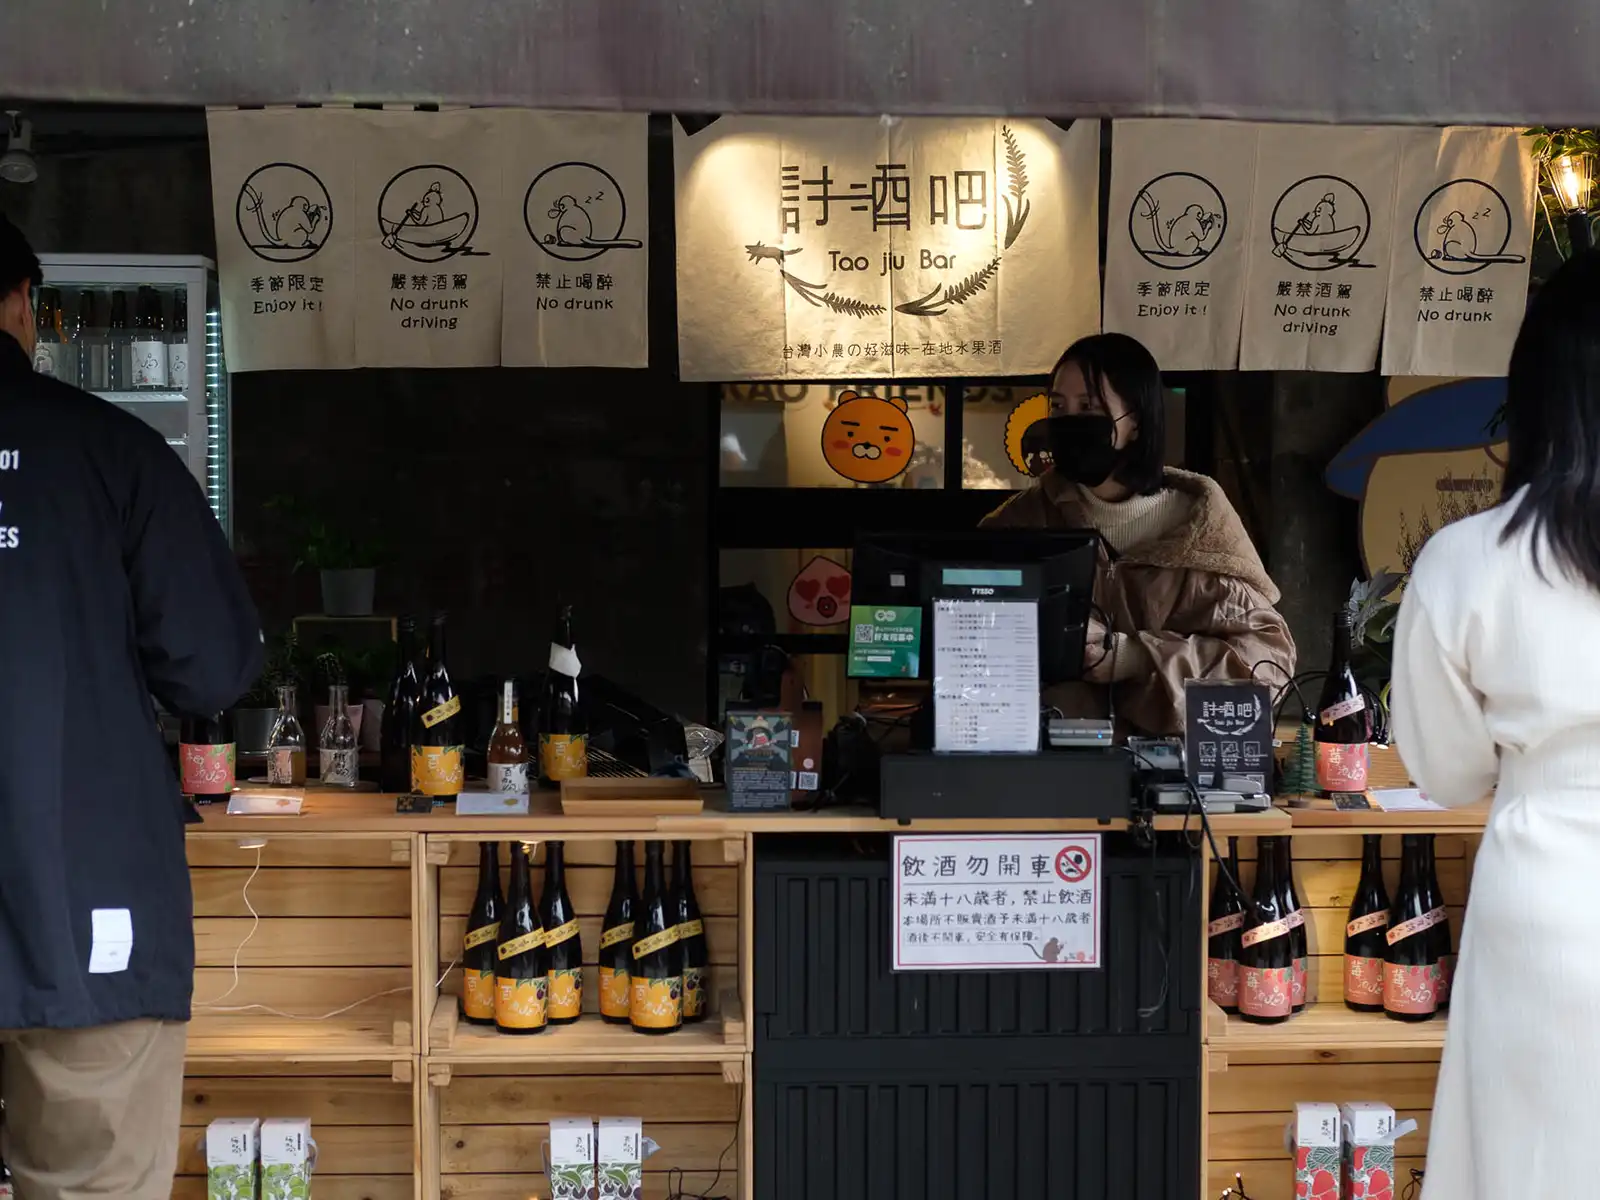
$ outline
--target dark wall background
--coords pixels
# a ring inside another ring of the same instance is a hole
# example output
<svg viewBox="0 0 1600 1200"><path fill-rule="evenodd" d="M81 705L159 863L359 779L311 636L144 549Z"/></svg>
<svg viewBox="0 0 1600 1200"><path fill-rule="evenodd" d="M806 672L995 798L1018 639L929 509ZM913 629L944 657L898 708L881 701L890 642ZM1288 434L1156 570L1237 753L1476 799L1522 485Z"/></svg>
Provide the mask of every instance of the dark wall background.
<svg viewBox="0 0 1600 1200"><path fill-rule="evenodd" d="M348 525L356 536L387 544L388 564L379 577L379 610L396 612L441 607L452 613L451 665L459 676L542 668L551 619L560 601L574 603L584 664L672 711L702 717L706 699L705 639L715 412L711 388L677 383L673 246L671 144L666 117L652 120L651 370L642 371L512 369L264 373L234 376L235 543L269 628L321 608L314 572L290 573L300 549L267 501L285 494ZM1233 497L1283 592L1282 608L1300 645L1301 670L1322 668L1329 654L1329 617L1358 572L1356 506L1327 491L1321 472L1335 451L1383 408L1377 375L1215 375L1215 406L1191 439L1189 462L1216 475ZM0 206L44 252L213 254L214 238L203 114L57 108L34 113L41 178L27 187L0 183Z"/></svg>
<svg viewBox="0 0 1600 1200"><path fill-rule="evenodd" d="M268 501L286 495L387 549L376 601L381 612L445 608L451 615L451 666L457 676L542 670L557 604L572 602L585 669L603 673L667 710L700 717L705 706L710 389L677 384L671 212L661 205L652 215L652 363L646 371L510 369L252 373L233 377L235 543L269 630L321 608L315 572L290 573L302 547ZM215 254L204 120L196 113L121 122L90 114L42 121L36 137L41 177L27 186L0 183L0 209L18 223L40 252ZM670 139L652 138L652 191L671 193Z"/></svg>

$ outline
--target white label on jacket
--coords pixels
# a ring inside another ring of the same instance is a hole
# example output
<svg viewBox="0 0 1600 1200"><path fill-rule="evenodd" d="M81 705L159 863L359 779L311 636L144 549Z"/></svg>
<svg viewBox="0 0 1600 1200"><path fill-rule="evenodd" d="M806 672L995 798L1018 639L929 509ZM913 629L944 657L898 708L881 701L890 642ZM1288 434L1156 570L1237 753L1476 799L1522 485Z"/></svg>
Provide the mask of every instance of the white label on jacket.
<svg viewBox="0 0 1600 1200"><path fill-rule="evenodd" d="M130 909L96 909L91 911L92 939L88 968L89 974L110 974L127 970L133 945L133 934Z"/></svg>

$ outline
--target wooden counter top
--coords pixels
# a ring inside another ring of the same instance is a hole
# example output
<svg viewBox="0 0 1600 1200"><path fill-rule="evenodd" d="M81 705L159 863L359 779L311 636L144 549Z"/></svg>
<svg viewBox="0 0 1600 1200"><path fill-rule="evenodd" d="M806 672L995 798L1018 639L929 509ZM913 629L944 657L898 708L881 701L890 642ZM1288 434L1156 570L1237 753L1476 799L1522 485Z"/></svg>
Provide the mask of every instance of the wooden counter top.
<svg viewBox="0 0 1600 1200"><path fill-rule="evenodd" d="M564 816L553 792L533 795L528 816L489 817L457 815L453 805L422 815L396 814L394 794L308 787L300 816L232 816L221 803L199 807L203 822L188 826L190 836L237 837L244 834L299 835L389 835L431 834L444 836L519 835L528 837L615 836L629 832L642 839L708 839L784 833L873 833L1119 831L1127 829L1127 820L982 818L899 821L882 818L866 807L839 807L817 812L731 813L725 809L725 792L707 789L705 810L692 816L635 817ZM1209 819L1214 835L1266 836L1290 831L1290 818L1283 810L1270 813L1214 816ZM1154 823L1158 831L1200 830L1197 817L1159 816Z"/></svg>
<svg viewBox="0 0 1600 1200"><path fill-rule="evenodd" d="M1413 830L1431 832L1475 832L1484 829L1493 800L1486 799L1470 806L1439 811L1384 812L1380 810L1361 811L1335 810L1329 801L1317 801L1309 806L1282 809L1291 818L1293 834L1335 833L1339 834L1402 833Z"/></svg>

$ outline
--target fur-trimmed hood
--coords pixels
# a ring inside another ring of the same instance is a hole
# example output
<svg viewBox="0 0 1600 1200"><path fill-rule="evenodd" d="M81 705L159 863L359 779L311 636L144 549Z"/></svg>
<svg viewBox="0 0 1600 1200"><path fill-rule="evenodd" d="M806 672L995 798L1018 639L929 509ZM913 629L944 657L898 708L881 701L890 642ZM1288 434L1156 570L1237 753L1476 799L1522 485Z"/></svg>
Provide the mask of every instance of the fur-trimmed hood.
<svg viewBox="0 0 1600 1200"><path fill-rule="evenodd" d="M1199 570L1239 579L1259 591L1269 604L1275 604L1281 595L1263 565L1237 513L1218 484L1204 475L1167 467L1163 475L1163 486L1181 494L1189 503L1189 513L1168 532L1148 542L1130 547L1120 557L1121 561L1180 570ZM1017 494L988 516L982 524L992 527L1092 528L1076 484L1050 472L1025 492Z"/></svg>

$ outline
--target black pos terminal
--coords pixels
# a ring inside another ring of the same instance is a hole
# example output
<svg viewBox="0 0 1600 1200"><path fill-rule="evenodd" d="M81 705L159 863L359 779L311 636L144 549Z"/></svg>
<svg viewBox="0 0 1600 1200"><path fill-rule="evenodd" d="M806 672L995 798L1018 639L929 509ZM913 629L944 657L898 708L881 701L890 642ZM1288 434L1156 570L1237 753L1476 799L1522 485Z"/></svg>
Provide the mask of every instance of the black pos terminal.
<svg viewBox="0 0 1600 1200"><path fill-rule="evenodd" d="M1083 676L1099 538L1093 531L999 530L940 534L860 535L854 548L850 674L859 680L906 685L914 678L928 683L911 718L909 748L881 755L880 812L889 818L1060 817L1112 819L1130 815L1133 771L1130 754L1113 745L1109 720L1052 721L1042 692L1053 685L1075 682ZM902 653L871 654L875 623L888 616L900 643Z"/></svg>

